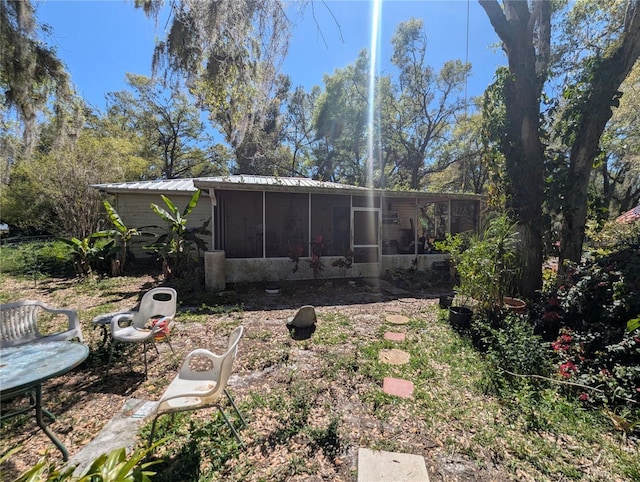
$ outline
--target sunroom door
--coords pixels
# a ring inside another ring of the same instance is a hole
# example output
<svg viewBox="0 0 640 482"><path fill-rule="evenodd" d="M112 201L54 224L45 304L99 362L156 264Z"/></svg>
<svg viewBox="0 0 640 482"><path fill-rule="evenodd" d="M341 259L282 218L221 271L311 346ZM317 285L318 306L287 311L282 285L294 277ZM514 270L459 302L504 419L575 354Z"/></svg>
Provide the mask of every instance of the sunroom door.
<svg viewBox="0 0 640 482"><path fill-rule="evenodd" d="M360 208L356 207L352 209L352 228L354 259L354 263L378 263L380 254L380 209L376 208Z"/></svg>

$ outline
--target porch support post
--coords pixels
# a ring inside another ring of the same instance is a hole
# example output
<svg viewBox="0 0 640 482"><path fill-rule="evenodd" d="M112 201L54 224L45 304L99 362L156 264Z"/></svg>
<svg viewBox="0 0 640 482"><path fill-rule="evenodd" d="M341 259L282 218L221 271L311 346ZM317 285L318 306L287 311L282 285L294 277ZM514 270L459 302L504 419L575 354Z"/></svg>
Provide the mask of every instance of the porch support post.
<svg viewBox="0 0 640 482"><path fill-rule="evenodd" d="M217 205L217 199L215 194L215 190L213 188L209 188L209 194L211 206L211 249L215 249L215 234L216 236L215 229L216 225L215 222L215 208Z"/></svg>
<svg viewBox="0 0 640 482"><path fill-rule="evenodd" d="M205 286L208 291L220 292L226 290L226 260L225 251L221 250L213 250L204 252L205 272Z"/></svg>

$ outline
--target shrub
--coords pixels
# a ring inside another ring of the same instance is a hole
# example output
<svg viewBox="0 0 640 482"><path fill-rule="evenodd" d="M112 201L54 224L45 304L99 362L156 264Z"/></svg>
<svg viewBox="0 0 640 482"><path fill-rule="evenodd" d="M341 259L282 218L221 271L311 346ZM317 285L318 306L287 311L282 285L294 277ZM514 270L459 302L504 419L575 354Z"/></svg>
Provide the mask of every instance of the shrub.
<svg viewBox="0 0 640 482"><path fill-rule="evenodd" d="M32 241L20 243L4 245L0 247L0 272L7 273L18 276L30 276L34 277L47 276L66 276L73 272L72 264L68 254L68 248L63 242L57 241Z"/></svg>
<svg viewBox="0 0 640 482"><path fill-rule="evenodd" d="M472 332L477 344L486 354L487 360L494 366L494 370L489 371L489 381L493 386L501 387L511 385L517 379L516 385L520 385L523 378L514 378L514 375L537 375L546 376L551 373L552 367L549 357L548 345L535 333L532 325L525 316L513 313L508 313L497 327L491 327L491 321L482 316L476 318L472 323Z"/></svg>
<svg viewBox="0 0 640 482"><path fill-rule="evenodd" d="M625 332L620 341L608 342L610 334L599 331L582 332L564 328L556 341L551 344L556 357L556 374L561 379L594 388L589 389L573 385L566 386L566 392L589 404L605 404L609 406L624 405L634 405L633 400L640 405L640 329Z"/></svg>
<svg viewBox="0 0 640 482"><path fill-rule="evenodd" d="M571 384L565 386L565 392L587 404L597 405L604 404L610 407L625 405L632 407L640 403L640 329L636 321L640 312L640 255L637 249L625 247L568 269L564 285L545 293L540 304L532 308L531 315L538 333L551 343L557 378Z"/></svg>

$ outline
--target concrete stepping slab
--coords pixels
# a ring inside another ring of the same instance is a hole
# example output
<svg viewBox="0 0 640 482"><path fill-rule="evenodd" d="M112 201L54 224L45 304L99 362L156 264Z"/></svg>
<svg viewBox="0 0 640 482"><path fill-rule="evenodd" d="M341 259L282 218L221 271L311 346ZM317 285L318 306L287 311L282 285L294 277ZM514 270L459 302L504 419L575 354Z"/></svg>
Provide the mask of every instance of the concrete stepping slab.
<svg viewBox="0 0 640 482"><path fill-rule="evenodd" d="M389 364L394 365L401 365L405 364L409 362L409 354L402 350L396 349L388 349L379 351L379 356L378 358L380 362Z"/></svg>
<svg viewBox="0 0 640 482"><path fill-rule="evenodd" d="M398 396L402 398L412 398L413 394L414 386L412 382L406 380L395 378L385 377L383 381L383 389L384 393L391 395Z"/></svg>
<svg viewBox="0 0 640 482"><path fill-rule="evenodd" d="M406 334L404 333L392 332L386 332L384 335L384 339L392 341L400 342L404 342L406 339Z"/></svg>
<svg viewBox="0 0 640 482"><path fill-rule="evenodd" d="M417 455L371 450L366 448L360 448L358 452L358 482L429 482L429 478L424 457Z"/></svg>
<svg viewBox="0 0 640 482"><path fill-rule="evenodd" d="M408 323L410 319L406 316L397 314L386 315L386 321L392 324L399 325L403 325Z"/></svg>
<svg viewBox="0 0 640 482"><path fill-rule="evenodd" d="M74 475L78 475L98 457L115 449L124 447L129 454L137 443L137 436L138 428L155 412L155 408L158 402L135 399L127 399L122 408L103 428L98 435L69 459L68 466L75 465Z"/></svg>

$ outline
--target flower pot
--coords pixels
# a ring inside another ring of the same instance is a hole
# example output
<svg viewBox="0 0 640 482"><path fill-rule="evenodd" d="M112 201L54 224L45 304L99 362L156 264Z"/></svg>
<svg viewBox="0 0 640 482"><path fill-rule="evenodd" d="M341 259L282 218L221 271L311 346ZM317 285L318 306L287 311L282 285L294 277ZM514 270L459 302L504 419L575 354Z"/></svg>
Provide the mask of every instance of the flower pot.
<svg viewBox="0 0 640 482"><path fill-rule="evenodd" d="M527 309L526 302L520 299L511 297L503 297L503 307L507 310L515 313L522 314L527 314Z"/></svg>
<svg viewBox="0 0 640 482"><path fill-rule="evenodd" d="M449 316L448 320L451 325L457 328L464 329L469 329L472 317L472 310L466 307L450 306L449 309Z"/></svg>

